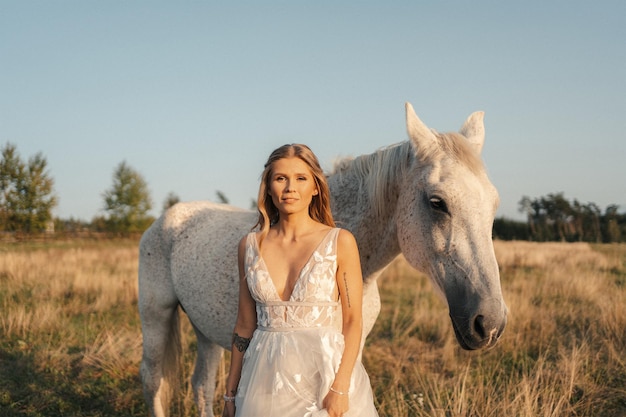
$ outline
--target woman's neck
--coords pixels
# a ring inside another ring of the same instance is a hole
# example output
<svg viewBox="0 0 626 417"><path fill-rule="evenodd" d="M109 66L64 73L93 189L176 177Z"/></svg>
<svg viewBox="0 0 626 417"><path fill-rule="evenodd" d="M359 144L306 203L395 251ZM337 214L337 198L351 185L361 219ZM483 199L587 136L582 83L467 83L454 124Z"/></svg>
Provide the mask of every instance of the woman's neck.
<svg viewBox="0 0 626 417"><path fill-rule="evenodd" d="M323 224L314 220L307 213L304 215L293 215L283 216L281 215L277 223L270 228L270 233L275 233L277 238L278 237L291 240L297 240L301 237L318 230Z"/></svg>

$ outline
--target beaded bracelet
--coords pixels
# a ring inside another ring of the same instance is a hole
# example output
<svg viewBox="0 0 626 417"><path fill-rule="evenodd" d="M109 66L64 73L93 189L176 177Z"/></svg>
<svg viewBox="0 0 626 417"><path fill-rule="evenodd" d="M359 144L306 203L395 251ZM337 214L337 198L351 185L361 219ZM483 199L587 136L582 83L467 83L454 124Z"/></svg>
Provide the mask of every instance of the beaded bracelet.
<svg viewBox="0 0 626 417"><path fill-rule="evenodd" d="M340 391L339 391L335 389L332 386L328 389L333 392L339 395L344 395L347 393Z"/></svg>
<svg viewBox="0 0 626 417"><path fill-rule="evenodd" d="M235 396L230 396L224 395L223 399L224 399L225 402L235 402Z"/></svg>

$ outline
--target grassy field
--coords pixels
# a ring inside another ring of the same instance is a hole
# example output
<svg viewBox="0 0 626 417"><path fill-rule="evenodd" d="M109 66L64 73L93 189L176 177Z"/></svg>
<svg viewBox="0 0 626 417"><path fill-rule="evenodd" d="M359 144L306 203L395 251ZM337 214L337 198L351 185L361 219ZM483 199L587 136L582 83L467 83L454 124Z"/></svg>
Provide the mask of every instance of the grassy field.
<svg viewBox="0 0 626 417"><path fill-rule="evenodd" d="M444 303L435 295L427 278L410 268L399 257L378 281L384 308L367 342L364 356L380 416L626 416L626 245L603 245L509 242L496 242L496 251L501 270L503 290L510 312L508 326L500 343L488 352L464 352L456 343ZM95 241L85 240L38 243L0 243L0 416L146 416L138 370L141 354L141 337L137 306L137 240ZM195 415L188 379L196 345L185 322L186 368L174 415ZM223 385L227 354L219 376ZM221 414L221 402L216 400L215 411Z"/></svg>

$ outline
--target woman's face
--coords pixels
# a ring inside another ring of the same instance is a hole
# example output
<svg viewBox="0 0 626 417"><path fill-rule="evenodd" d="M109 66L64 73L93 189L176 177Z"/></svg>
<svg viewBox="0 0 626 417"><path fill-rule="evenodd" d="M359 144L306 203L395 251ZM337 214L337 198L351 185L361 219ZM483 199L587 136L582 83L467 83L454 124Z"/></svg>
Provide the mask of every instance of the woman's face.
<svg viewBox="0 0 626 417"><path fill-rule="evenodd" d="M275 206L281 214L292 214L305 210L308 214L308 209L314 195L318 195L318 190L316 185L314 176L306 163L299 158L295 157L278 159L273 165L269 180L269 193Z"/></svg>

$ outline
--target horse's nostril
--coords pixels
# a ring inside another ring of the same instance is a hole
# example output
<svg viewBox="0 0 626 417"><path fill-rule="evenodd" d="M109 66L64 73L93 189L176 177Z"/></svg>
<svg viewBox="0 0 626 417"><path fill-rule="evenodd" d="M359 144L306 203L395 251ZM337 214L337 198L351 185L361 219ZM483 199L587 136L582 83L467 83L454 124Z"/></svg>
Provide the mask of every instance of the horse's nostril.
<svg viewBox="0 0 626 417"><path fill-rule="evenodd" d="M479 335L481 339L484 339L487 335L487 333L484 326L484 316L482 315L477 315L474 321L474 328L475 332Z"/></svg>

